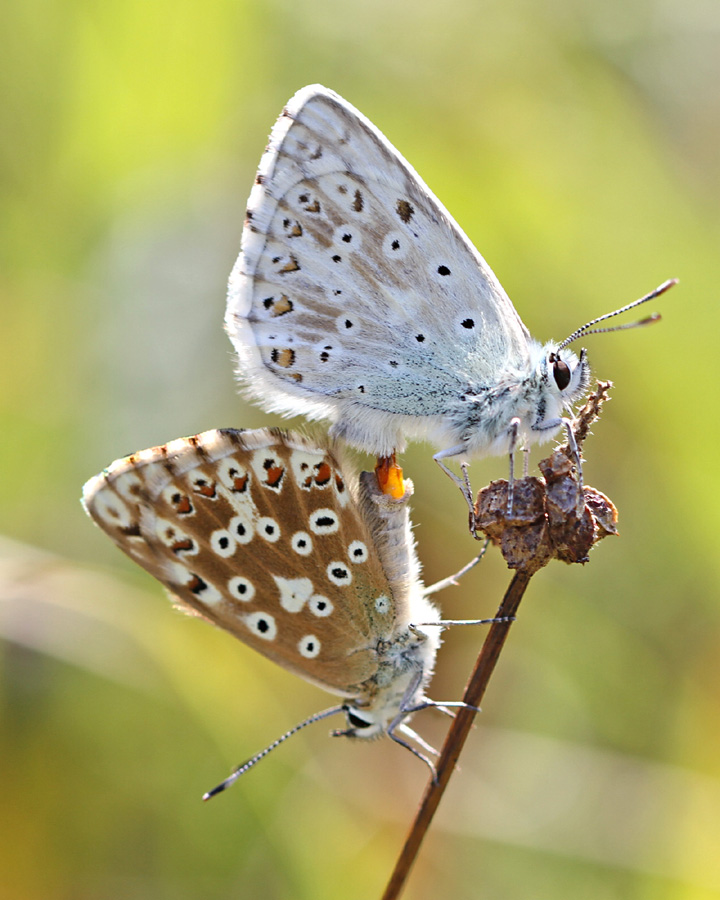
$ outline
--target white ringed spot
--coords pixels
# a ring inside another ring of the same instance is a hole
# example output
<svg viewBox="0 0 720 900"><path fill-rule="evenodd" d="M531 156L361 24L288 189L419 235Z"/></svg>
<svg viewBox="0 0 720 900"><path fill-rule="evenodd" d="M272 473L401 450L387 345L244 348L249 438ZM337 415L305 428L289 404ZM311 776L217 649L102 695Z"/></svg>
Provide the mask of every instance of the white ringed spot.
<svg viewBox="0 0 720 900"><path fill-rule="evenodd" d="M356 563L363 563L367 561L369 557L368 547L361 540L356 540L351 542L348 548L348 555L351 562Z"/></svg>
<svg viewBox="0 0 720 900"><path fill-rule="evenodd" d="M252 541L254 534L254 527L250 517L239 515L232 518L228 526L228 530L234 539L239 544L246 544Z"/></svg>
<svg viewBox="0 0 720 900"><path fill-rule="evenodd" d="M245 623L251 632L260 638L270 641L274 640L277 634L277 626L274 617L265 612L254 612L248 614L243 617Z"/></svg>
<svg viewBox="0 0 720 900"><path fill-rule="evenodd" d="M96 495L93 501L92 512L104 521L113 526L129 527L133 522L129 509L121 499L113 493L102 491Z"/></svg>
<svg viewBox="0 0 720 900"><path fill-rule="evenodd" d="M132 471L128 471L119 475L113 479L113 487L124 499L133 502L137 502L140 498L143 485L141 480L137 473Z"/></svg>
<svg viewBox="0 0 720 900"><path fill-rule="evenodd" d="M309 523L310 529L314 534L321 535L325 535L332 534L338 531L339 525L339 519L336 513L332 510L328 508L321 508L312 512L309 518Z"/></svg>
<svg viewBox="0 0 720 900"><path fill-rule="evenodd" d="M386 595L381 595L376 598L374 603L375 609L379 614L386 614L390 611L391 603L390 598Z"/></svg>
<svg viewBox="0 0 720 900"><path fill-rule="evenodd" d="M352 581L352 573L345 563L334 561L328 565L326 570L327 576L332 583L341 586L349 585Z"/></svg>
<svg viewBox="0 0 720 900"><path fill-rule="evenodd" d="M278 523L272 517L259 517L257 524L257 533L266 540L271 543L275 543L279 540L281 532Z"/></svg>
<svg viewBox="0 0 720 900"><path fill-rule="evenodd" d="M324 617L328 616L333 612L334 608L333 604L328 598L321 595L315 594L309 599L308 607L313 614L319 617Z"/></svg>
<svg viewBox="0 0 720 900"><path fill-rule="evenodd" d="M228 590L230 594L234 599L238 599L244 602L248 602L252 600L255 594L255 588L252 582L241 576L235 576L228 581Z"/></svg>
<svg viewBox="0 0 720 900"><path fill-rule="evenodd" d="M312 552L313 546L311 536L306 532L302 531L298 531L291 537L291 548L297 553L302 556L309 556Z"/></svg>
<svg viewBox="0 0 720 900"><path fill-rule="evenodd" d="M320 642L315 635L310 634L303 637L298 643L298 648L301 655L306 658L311 659L317 657L320 652L321 646Z"/></svg>
<svg viewBox="0 0 720 900"><path fill-rule="evenodd" d="M218 529L211 534L210 539L210 545L212 550L219 556L223 558L227 558L232 556L236 549L236 543L230 532L226 529Z"/></svg>

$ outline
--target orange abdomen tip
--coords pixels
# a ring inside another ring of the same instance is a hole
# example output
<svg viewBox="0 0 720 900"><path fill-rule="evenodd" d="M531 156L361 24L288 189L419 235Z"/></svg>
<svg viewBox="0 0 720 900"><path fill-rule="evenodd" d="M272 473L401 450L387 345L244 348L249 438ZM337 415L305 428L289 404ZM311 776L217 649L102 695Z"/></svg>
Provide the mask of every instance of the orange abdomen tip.
<svg viewBox="0 0 720 900"><path fill-rule="evenodd" d="M405 488L402 468L397 464L395 454L388 457L379 457L375 470L378 483L381 492L396 499L401 499L405 493Z"/></svg>

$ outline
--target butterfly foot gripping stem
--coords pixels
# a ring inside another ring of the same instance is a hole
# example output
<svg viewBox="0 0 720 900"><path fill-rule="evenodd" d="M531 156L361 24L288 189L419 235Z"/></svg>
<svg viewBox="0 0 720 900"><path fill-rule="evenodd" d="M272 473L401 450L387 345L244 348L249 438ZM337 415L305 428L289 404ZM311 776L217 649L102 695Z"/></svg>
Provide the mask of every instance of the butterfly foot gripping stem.
<svg viewBox="0 0 720 900"><path fill-rule="evenodd" d="M576 513L581 517L584 506L584 488L582 460L578 443L575 436L574 427L575 424L573 420L567 418L563 418L562 422L566 430L568 447L576 468L577 490L578 499Z"/></svg>
<svg viewBox="0 0 720 900"><path fill-rule="evenodd" d="M514 494L514 458L517 447L519 428L521 421L518 417L514 417L511 421L508 430L510 439L509 442L509 467L508 482L507 505L506 515L508 519L512 517Z"/></svg>

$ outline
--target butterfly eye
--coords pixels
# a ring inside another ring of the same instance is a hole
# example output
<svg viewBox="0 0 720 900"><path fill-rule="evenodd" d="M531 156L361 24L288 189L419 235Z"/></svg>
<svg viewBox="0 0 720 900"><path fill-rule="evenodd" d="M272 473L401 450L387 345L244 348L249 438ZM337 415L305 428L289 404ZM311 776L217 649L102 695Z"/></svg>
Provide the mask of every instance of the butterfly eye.
<svg viewBox="0 0 720 900"><path fill-rule="evenodd" d="M571 373L568 365L557 356L553 355L549 358L553 365L553 376L557 386L560 391L564 390L569 384L571 380Z"/></svg>
<svg viewBox="0 0 720 900"><path fill-rule="evenodd" d="M362 729L371 727L372 723L363 719L351 710L347 708L346 712L349 725L352 725L353 727Z"/></svg>

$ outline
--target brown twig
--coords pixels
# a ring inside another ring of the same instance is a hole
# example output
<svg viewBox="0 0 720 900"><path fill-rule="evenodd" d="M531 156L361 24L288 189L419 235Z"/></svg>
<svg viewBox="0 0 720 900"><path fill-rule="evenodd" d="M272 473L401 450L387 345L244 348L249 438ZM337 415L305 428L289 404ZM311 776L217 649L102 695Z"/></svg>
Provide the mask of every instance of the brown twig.
<svg viewBox="0 0 720 900"><path fill-rule="evenodd" d="M476 714L475 709L460 708L449 730L437 764L437 779L429 783L415 819L381 900L394 900L400 895L425 835L457 763L461 751L473 725ZM493 623L486 637L463 696L463 701L471 707L479 706L510 628L511 622ZM496 617L514 617L532 575L520 570L514 576L497 612Z"/></svg>

